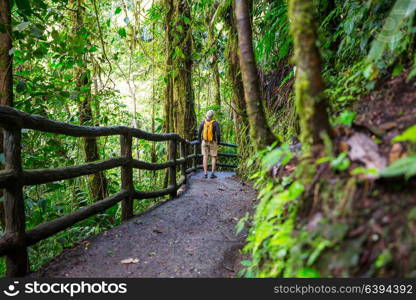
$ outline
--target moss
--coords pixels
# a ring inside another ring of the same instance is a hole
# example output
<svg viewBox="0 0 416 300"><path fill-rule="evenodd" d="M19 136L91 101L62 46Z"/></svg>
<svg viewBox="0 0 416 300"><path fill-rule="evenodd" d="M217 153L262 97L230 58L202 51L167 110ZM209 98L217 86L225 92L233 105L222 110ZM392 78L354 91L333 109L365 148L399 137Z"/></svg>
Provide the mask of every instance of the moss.
<svg viewBox="0 0 416 300"><path fill-rule="evenodd" d="M310 152L312 146L321 142L321 132L325 131L329 128L329 124L326 109L326 105L321 96L324 87L321 75L321 70L320 55L316 45L316 27L314 15L315 7L314 2L309 0L291 0L289 3L289 15L291 22L291 31L294 41L294 55L296 63L295 102L296 108L299 115L301 131L301 140L303 144L303 149L306 155Z"/></svg>

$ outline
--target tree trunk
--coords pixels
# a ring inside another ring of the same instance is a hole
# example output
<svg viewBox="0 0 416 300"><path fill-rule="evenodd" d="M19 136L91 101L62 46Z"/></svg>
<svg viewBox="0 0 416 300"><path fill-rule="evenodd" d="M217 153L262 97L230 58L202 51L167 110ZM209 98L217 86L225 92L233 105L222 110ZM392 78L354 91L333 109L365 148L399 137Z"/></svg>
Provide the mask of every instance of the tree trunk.
<svg viewBox="0 0 416 300"><path fill-rule="evenodd" d="M165 5L168 11L165 17L165 31L166 47L165 51L166 59L166 71L165 75L166 81L164 103L164 132L168 133L173 131L173 118L172 114L173 100L173 79L172 75L173 67L172 68L173 60L173 40L172 31L173 11L174 9L173 4L173 0L165 0Z"/></svg>
<svg viewBox="0 0 416 300"><path fill-rule="evenodd" d="M322 134L329 133L330 126L329 125L327 109L327 102L322 93L325 87L321 74L321 59L319 51L316 45L316 22L314 18L314 11L315 9L313 1L305 0L291 0L289 4L289 16L292 21L291 30L294 40L294 44L296 67L295 101L300 120L301 134L301 141L305 150L314 145L318 145L322 143Z"/></svg>
<svg viewBox="0 0 416 300"><path fill-rule="evenodd" d="M97 201L105 198L108 196L107 187L107 181L103 171L89 176L89 185L90 193L94 200ZM91 105L91 94L87 94L89 95L84 95L85 99L81 102L80 107L80 125L94 125L93 121ZM98 151L98 146L96 138L91 138L87 137L83 139L84 141L84 145L85 161L87 162L96 161L100 159ZM83 76L79 73L80 78L79 84L77 81L77 87L80 89L84 88L90 84L89 79L89 71ZM84 78L82 81L82 77Z"/></svg>
<svg viewBox="0 0 416 300"><path fill-rule="evenodd" d="M238 40L240 52L240 64L244 88L245 99L247 104L248 116L250 127L250 133L252 138L255 142L257 149L262 149L272 144L276 139L267 123L261 97L258 74L253 50L252 37L252 33L249 9L249 6L246 0L235 0L235 12L238 36Z"/></svg>
<svg viewBox="0 0 416 300"><path fill-rule="evenodd" d="M218 62L218 58L217 49L215 49L215 51L212 56L212 68L214 83L214 103L218 108L219 113L221 110L221 99L220 80L219 67Z"/></svg>
<svg viewBox="0 0 416 300"><path fill-rule="evenodd" d="M191 140L195 138L196 134L196 123L195 104L192 77L192 69L193 65L192 56L192 33L189 21L185 22L184 19L191 20L190 7L187 0L174 0L174 10L173 43L173 47L177 52L173 60L173 117L174 131L186 139Z"/></svg>
<svg viewBox="0 0 416 300"><path fill-rule="evenodd" d="M13 87L12 72L12 58L9 52L12 47L11 32L11 23L10 0L0 0L0 104L2 105L13 106L13 92L12 85ZM3 229L5 225L4 202L0 202L0 224ZM3 139L4 141L3 130L0 130L0 154L4 156ZM3 170L5 166L0 159L0 170ZM3 198L3 190L0 188L0 198Z"/></svg>
<svg viewBox="0 0 416 300"><path fill-rule="evenodd" d="M218 107L219 113L221 110L221 102L220 79L219 69L218 48L218 42L214 35L215 24L210 24L214 21L213 19L215 12L219 5L217 1L210 9L207 20L207 25L209 29L208 32L208 44L209 50L212 46L211 66L214 84L214 104Z"/></svg>
<svg viewBox="0 0 416 300"><path fill-rule="evenodd" d="M77 67L75 71L76 84L76 88L79 94L80 103L79 103L80 125L93 125L93 117L91 105L91 87L90 72L86 66L86 58L83 56L84 64L82 67ZM106 198L108 196L107 187L107 181L103 171L89 176L89 180L88 184L91 197L96 201ZM72 20L75 36L79 35L81 29L84 25L84 9L82 6L83 0L72 0L70 4L72 9L74 9ZM88 162L95 161L100 159L98 151L98 147L96 138L83 138L84 145L83 145L85 157L85 161Z"/></svg>
<svg viewBox="0 0 416 300"><path fill-rule="evenodd" d="M232 94L231 103L234 122L236 139L241 153L244 153L248 151L243 151L247 145L249 125L246 104L244 98L244 88L241 75L239 58L238 55L238 38L234 14L234 10L231 6L225 17L225 24L228 31L227 48L226 55L228 63L227 72L228 79L232 85Z"/></svg>

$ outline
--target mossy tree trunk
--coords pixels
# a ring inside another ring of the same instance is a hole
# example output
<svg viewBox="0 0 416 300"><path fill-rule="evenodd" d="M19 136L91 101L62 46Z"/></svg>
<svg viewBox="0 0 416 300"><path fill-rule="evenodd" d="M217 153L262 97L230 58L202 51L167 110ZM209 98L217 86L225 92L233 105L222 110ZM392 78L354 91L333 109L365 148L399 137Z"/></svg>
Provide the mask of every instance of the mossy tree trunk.
<svg viewBox="0 0 416 300"><path fill-rule="evenodd" d="M196 134L196 124L195 103L192 76L193 61L192 58L192 41L191 18L191 12L188 0L174 0L173 5L173 24L172 28L173 32L173 42L172 49L176 50L173 59L173 117L174 131L182 136L186 139L191 140L195 138Z"/></svg>
<svg viewBox="0 0 416 300"><path fill-rule="evenodd" d="M85 54L77 58L83 62L76 69L74 73L76 83L76 87L79 97L79 116L81 125L94 125L93 114L91 104L91 77L90 72L87 67L87 60ZM89 187L89 191L92 198L97 201L106 198L108 195L106 178L103 172L95 174L91 175L90 174L88 183ZM83 6L83 0L71 0L70 4L73 12L72 19L72 23L74 30L74 34L73 38L80 41L83 32L85 8ZM83 148L86 162L96 161L100 159L98 148L97 139L95 138L83 138Z"/></svg>
<svg viewBox="0 0 416 300"><path fill-rule="evenodd" d="M243 149L245 149L247 144L249 126L246 103L244 97L244 86L242 81L238 51L238 38L233 5L227 9L224 15L225 25L228 31L227 36L226 57L227 63L227 76L232 85L232 93L231 104L233 111L233 116L235 128L235 134L237 138L237 143L240 150L244 153Z"/></svg>
<svg viewBox="0 0 416 300"><path fill-rule="evenodd" d="M221 85L220 78L219 67L218 62L218 58L217 49L215 49L213 54L212 55L211 68L212 68L214 83L214 103L218 108L219 111L221 111L221 94L220 83Z"/></svg>
<svg viewBox="0 0 416 300"><path fill-rule="evenodd" d="M211 67L214 85L214 104L218 107L219 113L221 110L221 92L220 85L221 85L219 69L219 59L218 55L219 47L217 38L215 36L215 26L213 18L215 14L216 8L217 10L220 2L215 2L213 6L211 7L207 17L208 35L208 46L211 53Z"/></svg>
<svg viewBox="0 0 416 300"><path fill-rule="evenodd" d="M301 134L301 141L306 152L312 146L322 144L322 134L328 134L330 129L327 110L327 102L323 95L325 86L321 74L321 59L319 50L316 44L317 40L314 2L309 0L291 0L289 3L289 16L292 21L291 26L291 30L294 40L294 49L296 65L295 99L296 107L299 115Z"/></svg>
<svg viewBox="0 0 416 300"><path fill-rule="evenodd" d="M238 36L239 52L241 72L244 86L245 99L247 106L248 116L250 127L250 134L255 143L257 149L263 149L276 141L276 139L267 123L265 112L262 103L259 82L258 73L254 55L252 39L252 31L250 13L250 3L246 0L235 0L235 13Z"/></svg>
<svg viewBox="0 0 416 300"><path fill-rule="evenodd" d="M174 0L165 0L164 4L167 11L165 18L165 37L166 43L165 47L166 63L166 68L165 77L166 82L164 96L164 131L168 133L173 131L173 78L172 74L173 70L173 34L172 27L174 7L173 4Z"/></svg>
<svg viewBox="0 0 416 300"><path fill-rule="evenodd" d="M13 95L12 62L12 56L8 53L12 47L11 30L11 21L10 0L0 0L0 105L13 106ZM0 202L0 223L3 229L5 225L4 202ZM4 154L3 141L4 139L2 130L0 130L0 154L2 158ZM3 160L0 160L0 170L4 169ZM3 198L3 190L0 188L0 198Z"/></svg>

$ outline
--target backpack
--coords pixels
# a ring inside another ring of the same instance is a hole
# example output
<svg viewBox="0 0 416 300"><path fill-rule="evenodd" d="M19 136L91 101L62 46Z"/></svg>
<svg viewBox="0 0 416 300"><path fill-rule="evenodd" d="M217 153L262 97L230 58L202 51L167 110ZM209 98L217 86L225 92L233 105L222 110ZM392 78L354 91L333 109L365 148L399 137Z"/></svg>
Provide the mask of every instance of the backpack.
<svg viewBox="0 0 416 300"><path fill-rule="evenodd" d="M214 120L210 120L212 121L204 121L203 134L203 140L210 142L213 141L214 136L214 132L213 125Z"/></svg>

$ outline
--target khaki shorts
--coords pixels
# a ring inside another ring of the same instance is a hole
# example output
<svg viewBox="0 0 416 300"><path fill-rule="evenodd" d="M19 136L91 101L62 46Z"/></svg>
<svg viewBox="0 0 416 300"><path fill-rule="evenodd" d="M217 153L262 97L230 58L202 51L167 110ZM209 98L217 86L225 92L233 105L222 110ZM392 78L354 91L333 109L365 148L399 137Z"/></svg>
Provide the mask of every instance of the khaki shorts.
<svg viewBox="0 0 416 300"><path fill-rule="evenodd" d="M218 152L218 143L214 141L209 142L203 140L201 146L201 151L203 156L207 156L209 155L213 157L216 157Z"/></svg>

